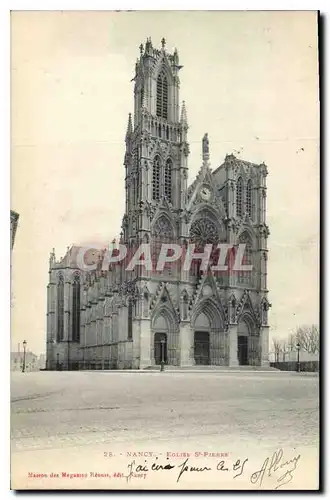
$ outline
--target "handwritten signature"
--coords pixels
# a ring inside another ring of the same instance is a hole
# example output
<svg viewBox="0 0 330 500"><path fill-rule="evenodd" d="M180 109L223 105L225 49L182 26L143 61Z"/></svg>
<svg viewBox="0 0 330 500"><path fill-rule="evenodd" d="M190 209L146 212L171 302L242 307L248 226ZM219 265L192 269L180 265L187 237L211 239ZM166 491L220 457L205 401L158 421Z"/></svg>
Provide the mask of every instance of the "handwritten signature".
<svg viewBox="0 0 330 500"><path fill-rule="evenodd" d="M278 485L273 489L278 489L291 482L293 478L293 473L296 469L300 458L300 454L297 455L288 460L284 461L283 456L283 449L280 449L273 453L272 457L267 457L264 461L261 469L256 471L251 475L250 480L251 483L261 486L263 483L264 477L267 471L269 477L270 477L279 470L280 477L276 478Z"/></svg>

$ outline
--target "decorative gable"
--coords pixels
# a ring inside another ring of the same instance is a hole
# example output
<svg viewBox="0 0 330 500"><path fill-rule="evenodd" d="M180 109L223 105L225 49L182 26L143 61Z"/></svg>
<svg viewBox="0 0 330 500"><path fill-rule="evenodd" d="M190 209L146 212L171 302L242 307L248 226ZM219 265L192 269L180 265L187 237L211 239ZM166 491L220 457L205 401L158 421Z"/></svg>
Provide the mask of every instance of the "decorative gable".
<svg viewBox="0 0 330 500"><path fill-rule="evenodd" d="M252 301L250 295L250 293L245 289L240 301L238 302L236 310L236 322L238 323L241 317L245 311L249 311L249 312L252 316L256 324L259 325L260 323L260 318L258 312L254 309Z"/></svg>

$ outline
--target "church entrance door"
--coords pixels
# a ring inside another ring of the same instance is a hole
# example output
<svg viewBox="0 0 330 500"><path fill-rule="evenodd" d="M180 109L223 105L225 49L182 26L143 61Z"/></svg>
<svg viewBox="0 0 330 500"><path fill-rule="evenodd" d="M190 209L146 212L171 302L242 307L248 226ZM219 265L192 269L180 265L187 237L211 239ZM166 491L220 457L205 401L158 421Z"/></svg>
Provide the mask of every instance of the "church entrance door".
<svg viewBox="0 0 330 500"><path fill-rule="evenodd" d="M194 357L196 365L210 365L210 349L209 332L200 332L196 331L194 335Z"/></svg>
<svg viewBox="0 0 330 500"><path fill-rule="evenodd" d="M246 336L238 336L238 357L239 365L248 365L248 337Z"/></svg>
<svg viewBox="0 0 330 500"><path fill-rule="evenodd" d="M167 334L157 332L159 333L155 333L154 340L154 352L155 364L160 366L163 356L163 360L166 365L167 363Z"/></svg>

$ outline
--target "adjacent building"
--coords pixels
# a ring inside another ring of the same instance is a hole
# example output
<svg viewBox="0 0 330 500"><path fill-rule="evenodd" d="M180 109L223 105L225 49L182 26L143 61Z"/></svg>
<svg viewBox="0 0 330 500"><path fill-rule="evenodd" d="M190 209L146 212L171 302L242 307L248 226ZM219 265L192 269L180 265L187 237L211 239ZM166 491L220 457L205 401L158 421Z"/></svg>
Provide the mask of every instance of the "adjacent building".
<svg viewBox="0 0 330 500"><path fill-rule="evenodd" d="M19 214L12 210L10 212L10 231L11 245L11 249L13 249L15 238L18 223L19 215Z"/></svg>
<svg viewBox="0 0 330 500"><path fill-rule="evenodd" d="M25 354L25 372L36 371L40 370L40 365L39 361L38 356L28 350ZM19 350L18 351L10 353L11 359L11 371L23 371L24 357L24 352Z"/></svg>

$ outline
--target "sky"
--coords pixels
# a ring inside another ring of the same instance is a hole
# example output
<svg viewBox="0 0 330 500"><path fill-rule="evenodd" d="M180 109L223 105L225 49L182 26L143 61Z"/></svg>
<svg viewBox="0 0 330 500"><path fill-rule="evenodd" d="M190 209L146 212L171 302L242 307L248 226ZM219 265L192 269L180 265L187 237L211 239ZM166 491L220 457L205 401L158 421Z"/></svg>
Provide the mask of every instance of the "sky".
<svg viewBox="0 0 330 500"><path fill-rule="evenodd" d="M300 324L318 323L319 310L319 122L317 19L316 12L279 11L267 12L176 11L114 12L80 11L15 11L11 16L11 206L20 216L12 258L12 350L26 338L30 350L40 353L45 351L46 325L46 293L49 253L54 246L57 259L65 254L67 246L89 242L102 244L118 236L124 209L124 142L129 112L133 112L133 76L140 43L151 37L154 46L160 48L162 36L166 38L166 48L170 53L177 47L183 68L180 72L180 101L185 100L189 124L188 139L191 151L189 158L189 182L193 181L201 165L201 138L208 131L210 146L211 168L216 169L223 161L226 154L233 153L240 158L257 163L265 162L269 170L267 181L267 222L270 229L268 271L269 300L272 304L269 315L271 337L284 338Z"/></svg>

